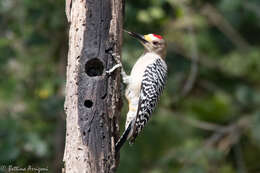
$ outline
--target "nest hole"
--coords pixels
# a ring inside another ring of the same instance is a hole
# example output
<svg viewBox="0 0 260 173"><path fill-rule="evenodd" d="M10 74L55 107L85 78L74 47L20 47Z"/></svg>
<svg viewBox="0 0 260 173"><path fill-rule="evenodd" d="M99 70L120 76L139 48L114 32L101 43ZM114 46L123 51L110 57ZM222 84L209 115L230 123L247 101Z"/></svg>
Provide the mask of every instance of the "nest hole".
<svg viewBox="0 0 260 173"><path fill-rule="evenodd" d="M104 67L102 62L99 59L95 58L90 60L85 64L85 71L87 74L87 75L91 77L100 76L103 74Z"/></svg>
<svg viewBox="0 0 260 173"><path fill-rule="evenodd" d="M93 102L90 100L85 100L84 102L84 106L88 108L91 108L93 106Z"/></svg>

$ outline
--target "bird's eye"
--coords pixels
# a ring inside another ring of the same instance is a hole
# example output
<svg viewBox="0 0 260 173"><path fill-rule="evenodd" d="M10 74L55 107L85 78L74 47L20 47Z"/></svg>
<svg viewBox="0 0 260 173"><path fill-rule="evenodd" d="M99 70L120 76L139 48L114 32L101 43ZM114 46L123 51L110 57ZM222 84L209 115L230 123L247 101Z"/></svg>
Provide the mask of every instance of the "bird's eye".
<svg viewBox="0 0 260 173"><path fill-rule="evenodd" d="M158 45L160 43L157 41L153 41L153 43L152 41L153 45Z"/></svg>

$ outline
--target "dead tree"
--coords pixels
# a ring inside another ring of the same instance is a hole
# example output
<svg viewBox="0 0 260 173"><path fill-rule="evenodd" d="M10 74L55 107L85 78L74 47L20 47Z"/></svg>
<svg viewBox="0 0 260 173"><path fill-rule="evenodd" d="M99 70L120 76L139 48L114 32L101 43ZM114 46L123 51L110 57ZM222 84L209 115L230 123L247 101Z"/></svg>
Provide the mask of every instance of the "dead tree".
<svg viewBox="0 0 260 173"><path fill-rule="evenodd" d="M114 146L119 134L118 120L121 104L120 95L120 74L118 69L110 75L107 75L105 71L112 67L115 63L111 55L113 53L120 54L122 42L122 26L123 2L119 0L66 0L66 14L70 24L69 35L69 47L67 67L66 98L65 102L66 122L66 140L64 156L65 167L64 169L66 173L106 173L114 172L117 165L117 161L114 150Z"/></svg>

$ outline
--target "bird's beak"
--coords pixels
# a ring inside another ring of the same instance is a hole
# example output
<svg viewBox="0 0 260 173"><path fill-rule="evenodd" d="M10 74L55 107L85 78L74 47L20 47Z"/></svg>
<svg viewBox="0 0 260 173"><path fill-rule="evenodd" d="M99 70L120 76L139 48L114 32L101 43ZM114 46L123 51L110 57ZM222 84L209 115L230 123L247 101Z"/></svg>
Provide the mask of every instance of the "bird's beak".
<svg viewBox="0 0 260 173"><path fill-rule="evenodd" d="M144 45L150 41L148 41L146 40L143 35L137 33L124 30L124 32L128 33L128 34L134 38L136 38L138 40Z"/></svg>

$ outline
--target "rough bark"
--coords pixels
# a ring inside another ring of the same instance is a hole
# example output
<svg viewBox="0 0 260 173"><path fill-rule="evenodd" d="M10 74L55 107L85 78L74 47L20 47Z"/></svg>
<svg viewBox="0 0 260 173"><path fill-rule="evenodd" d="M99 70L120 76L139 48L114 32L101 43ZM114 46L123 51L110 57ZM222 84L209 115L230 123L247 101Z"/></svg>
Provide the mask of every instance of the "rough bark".
<svg viewBox="0 0 260 173"><path fill-rule="evenodd" d="M114 63L111 53L113 52L119 55L121 51L122 39L122 25L123 1L111 0L67 0L66 9L67 18L70 24L69 37L69 47L67 72L65 111L67 115L66 122L66 140L64 156L65 168L65 173L103 173L114 172L118 164L114 151L115 143L119 135L118 119L121 106L120 93L120 75L118 70L110 76L106 75L105 71L112 67Z"/></svg>

